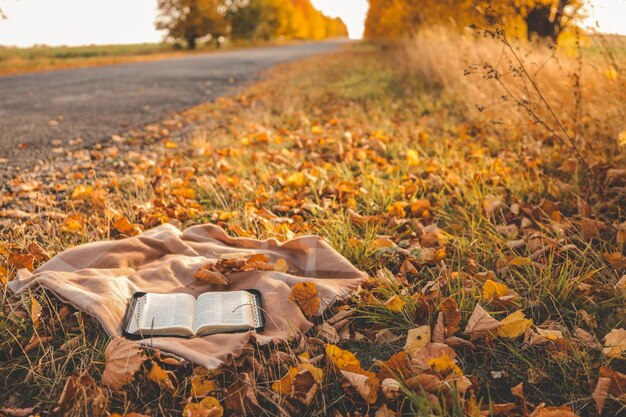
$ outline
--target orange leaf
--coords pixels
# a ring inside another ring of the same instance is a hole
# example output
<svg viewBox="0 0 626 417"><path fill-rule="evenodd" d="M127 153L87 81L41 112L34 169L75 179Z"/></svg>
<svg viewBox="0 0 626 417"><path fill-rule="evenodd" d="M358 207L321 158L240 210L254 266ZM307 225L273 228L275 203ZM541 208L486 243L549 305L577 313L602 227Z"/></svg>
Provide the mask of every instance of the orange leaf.
<svg viewBox="0 0 626 417"><path fill-rule="evenodd" d="M289 296L289 300L296 302L304 314L309 318L316 314L319 309L321 302L320 298L319 298L316 286L313 282L301 282L294 285Z"/></svg>

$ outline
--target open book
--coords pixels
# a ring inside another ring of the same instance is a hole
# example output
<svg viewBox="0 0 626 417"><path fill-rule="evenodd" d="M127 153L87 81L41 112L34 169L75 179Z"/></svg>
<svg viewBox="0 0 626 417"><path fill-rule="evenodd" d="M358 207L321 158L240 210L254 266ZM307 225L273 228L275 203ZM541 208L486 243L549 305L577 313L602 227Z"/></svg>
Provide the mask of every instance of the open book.
<svg viewBox="0 0 626 417"><path fill-rule="evenodd" d="M202 294L196 298L189 294L181 294L138 293L133 296L126 315L125 334L131 337L174 336L191 337L226 332L232 332L259 329L263 327L263 317L261 309L261 300L259 291L248 290L246 291L210 292Z"/></svg>

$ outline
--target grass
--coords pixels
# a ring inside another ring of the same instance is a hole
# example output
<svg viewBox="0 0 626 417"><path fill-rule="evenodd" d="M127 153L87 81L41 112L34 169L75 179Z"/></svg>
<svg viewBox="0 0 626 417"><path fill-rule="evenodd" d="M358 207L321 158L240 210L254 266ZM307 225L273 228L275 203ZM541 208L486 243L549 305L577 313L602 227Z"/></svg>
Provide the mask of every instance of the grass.
<svg viewBox="0 0 626 417"><path fill-rule="evenodd" d="M68 179L50 181L45 172L16 178L7 187L36 181L34 192L5 190L2 205L30 212L53 211L63 214L43 221L10 222L1 233L8 252L37 241L50 255L85 241L123 237L111 224L113 209L144 229L172 219L182 226L213 221L235 235L285 239L310 233L321 235L354 264L372 277L351 301L333 308L356 309L348 338L338 344L354 352L364 366L381 373L379 363L402 351L407 331L416 326L436 323L440 299L451 297L460 308L462 330L478 302L499 320L520 308L533 322L533 329L561 329L563 338L536 346L523 341L524 337L477 340L453 347L461 370L472 381L472 388L461 398L452 389L435 396L411 387L399 376L403 399L387 402L390 408L408 414L460 416L474 404L488 412L494 404L517 402L510 389L523 381L527 404L569 405L581 416L596 416L592 395L600 364L625 373L626 362L584 345L574 333L580 326L599 341L614 328L624 328L624 296L614 288L624 268L606 261L604 253L623 253L625 247L615 237L623 216L623 191L607 182L604 197L593 192L585 178L558 169L568 157L567 150L532 126L498 129L472 111L465 81L434 82L423 69L397 65L397 51L384 52L368 44L341 53L285 65L266 74L265 80L234 97L197 107L163 122L167 127L182 119L195 119L198 131L189 137L159 136L154 129L125 137L117 152L107 152L114 144L77 154L75 163L54 168ZM36 326L30 321L30 296L16 298L3 291L0 326L0 389L9 407L35 407L43 413L53 410L67 378L73 373L87 373L99 388L106 337L93 320L76 312L61 318L62 303L38 290L32 296L43 305L43 318ZM360 398L322 356L324 382L308 408L272 392L270 382L287 373L285 365L271 368L269 382L240 362L228 363L215 378L218 399L241 371L249 373L262 397L263 415L280 415L276 403L294 415L316 416L374 411ZM180 383L174 392L158 387L140 371L122 395L109 395L107 411L178 415L189 397L191 366L171 367ZM482 294L487 275L516 293L513 304L489 303ZM607 140L592 147L596 161L607 169L624 160L623 149ZM614 119L615 96L606 96L606 113L593 106L587 111L600 125ZM67 211L82 215L87 229L77 233L62 228ZM95 387L69 411L75 415L89 414ZM36 331L53 339L25 354L24 347ZM581 224L590 216L604 224L605 229L588 237ZM254 345L248 354L267 367L271 351ZM312 331L305 346L311 357L324 354ZM608 400L604 415L617 415L626 405L623 400ZM424 51L425 64L452 77L456 70L434 63ZM406 304L399 312L383 305L396 295ZM296 343L276 348L294 357L304 349ZM375 340L385 328L398 340ZM77 341L68 351L60 348L69 338ZM412 264L415 272L406 272L406 260ZM79 184L88 187L88 192L77 192ZM459 331L456 336L469 342L469 337ZM501 202L489 208L495 197ZM94 160L95 151L105 156Z"/></svg>

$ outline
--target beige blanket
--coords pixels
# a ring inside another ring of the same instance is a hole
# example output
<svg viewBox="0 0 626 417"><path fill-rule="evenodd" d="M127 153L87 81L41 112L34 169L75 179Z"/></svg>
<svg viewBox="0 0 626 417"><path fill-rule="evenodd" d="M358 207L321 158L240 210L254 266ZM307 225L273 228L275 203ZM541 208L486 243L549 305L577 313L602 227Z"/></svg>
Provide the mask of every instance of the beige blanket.
<svg viewBox="0 0 626 417"><path fill-rule="evenodd" d="M313 236L302 237L283 243L273 239L262 241L245 238L231 238L221 228L211 225L193 226L182 232L168 223L137 236L121 240L90 243L64 251L31 273L26 270L20 270L16 279L8 284L16 294L34 285L39 285L53 292L63 300L96 317L110 336L122 336L122 322L129 299L137 291L165 293L186 292L196 296L204 292L256 288L262 293L267 327L262 333L219 334L191 339L168 337L156 337L139 341L142 345L154 347L174 354L211 369L217 367L231 355L238 355L252 336L261 344L273 341L284 341L290 336L304 332L312 326L296 304L288 300L291 286L298 282L314 281L322 301L319 314L334 301L350 295L365 276L320 238ZM261 253L267 255L272 263L283 257L289 265L289 273L255 270L229 274L232 284L225 288L198 281L192 277L199 267L223 255L242 252L252 254Z"/></svg>

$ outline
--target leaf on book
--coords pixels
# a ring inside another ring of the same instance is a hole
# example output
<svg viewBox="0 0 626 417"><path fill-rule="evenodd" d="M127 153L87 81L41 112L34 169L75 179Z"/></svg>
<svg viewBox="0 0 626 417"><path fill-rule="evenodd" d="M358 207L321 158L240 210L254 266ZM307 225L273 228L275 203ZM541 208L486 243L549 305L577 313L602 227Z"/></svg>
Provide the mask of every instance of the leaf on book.
<svg viewBox="0 0 626 417"><path fill-rule="evenodd" d="M310 318L317 313L321 303L317 290L316 285L312 282L307 281L307 282L296 283L292 288L292 289L288 299L298 304L304 315Z"/></svg>
<svg viewBox="0 0 626 417"><path fill-rule="evenodd" d="M134 375L139 369L146 358L137 344L127 339L121 337L117 337L110 342L105 351L105 366L102 381L114 391L120 391L123 386L133 381Z"/></svg>
<svg viewBox="0 0 626 417"><path fill-rule="evenodd" d="M469 320L465 329L465 334L476 335L480 335L484 333L487 333L498 328L502 325L499 321L490 316L488 312L483 309L479 304L476 304L475 308Z"/></svg>
<svg viewBox="0 0 626 417"><path fill-rule="evenodd" d="M230 284L230 280L227 277L217 270L213 264L208 264L198 269L194 275L194 278L208 283L213 284L227 286Z"/></svg>
<svg viewBox="0 0 626 417"><path fill-rule="evenodd" d="M222 417L224 413L224 409L220 404L218 399L214 397L205 397L199 402L195 403L191 403L186 404L183 410L182 415L185 417Z"/></svg>
<svg viewBox="0 0 626 417"><path fill-rule="evenodd" d="M148 376L149 379L157 384L161 387L164 387L172 391L175 389L174 382L172 381L177 381L176 377L172 371L165 370L158 365L155 361L151 361L152 366Z"/></svg>

